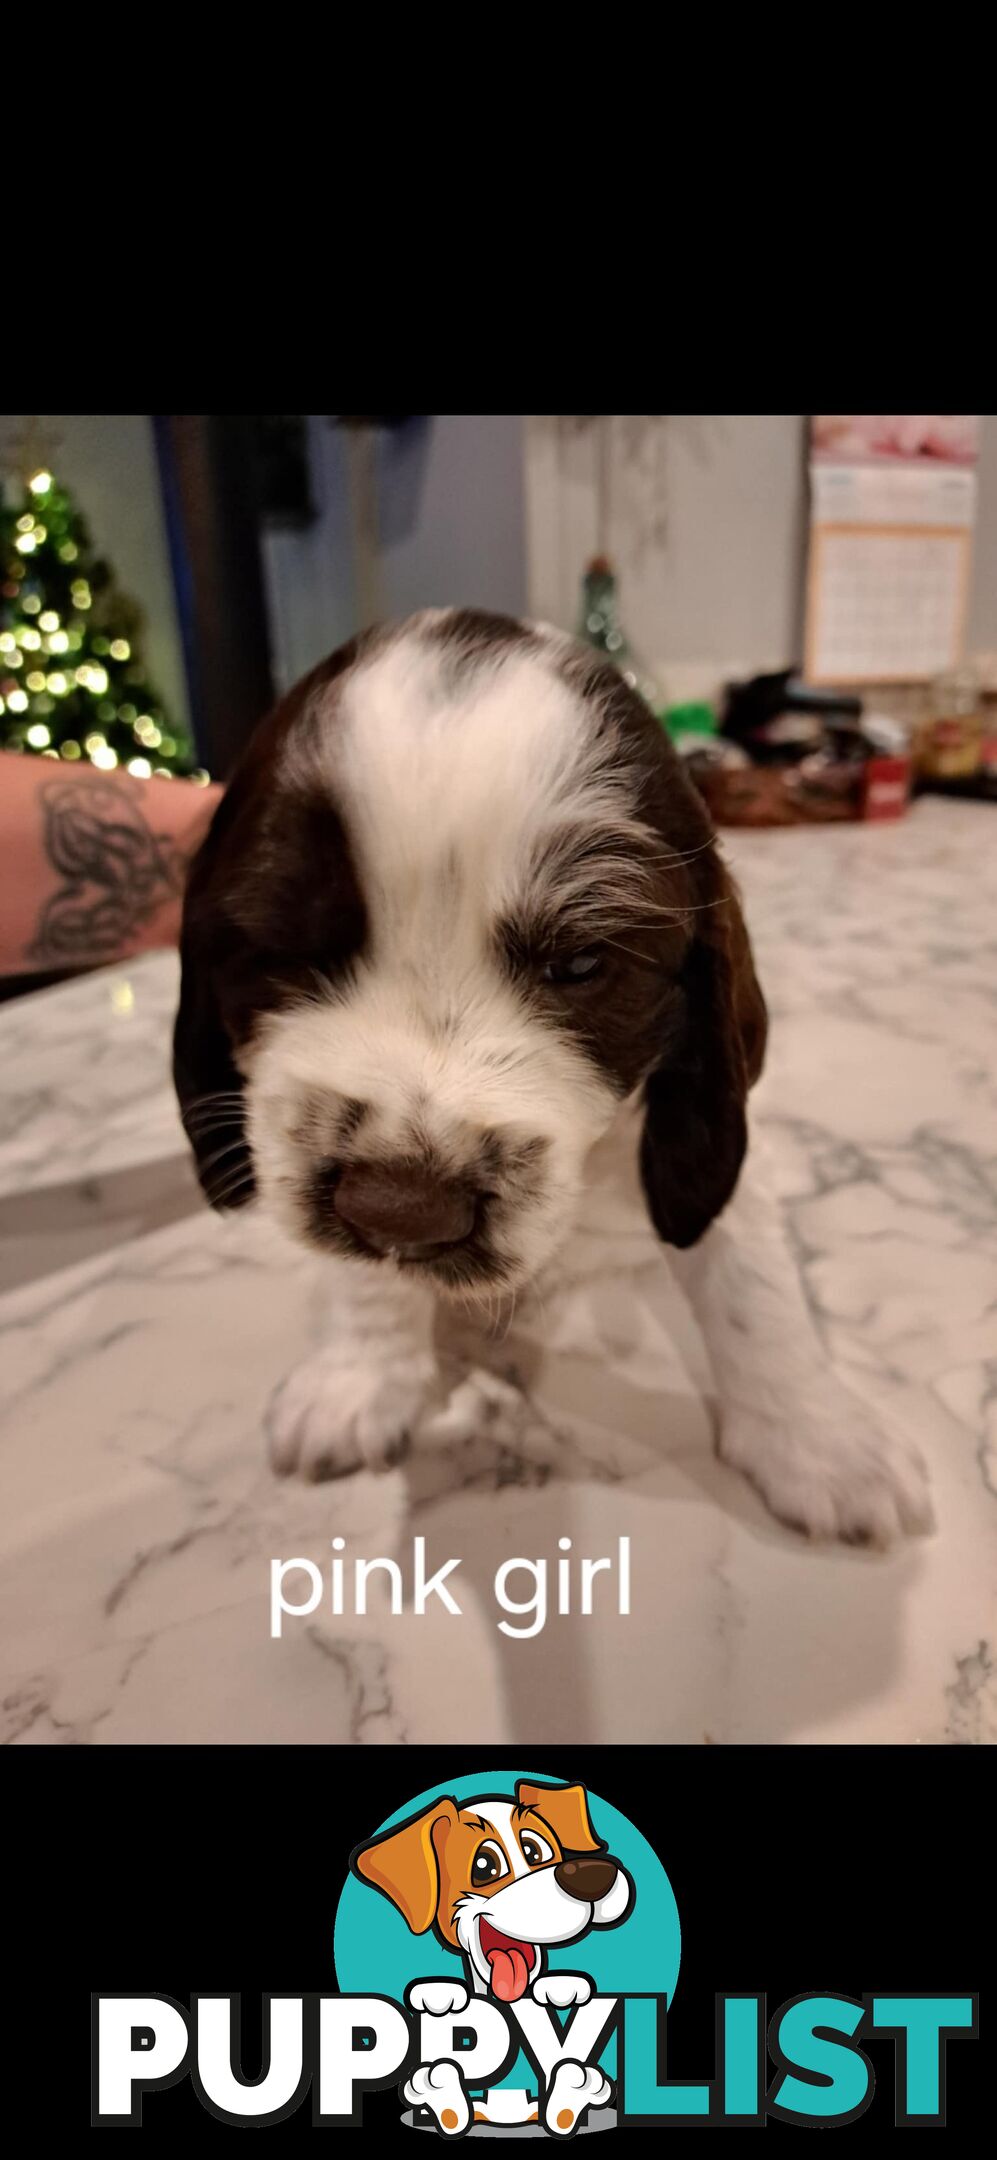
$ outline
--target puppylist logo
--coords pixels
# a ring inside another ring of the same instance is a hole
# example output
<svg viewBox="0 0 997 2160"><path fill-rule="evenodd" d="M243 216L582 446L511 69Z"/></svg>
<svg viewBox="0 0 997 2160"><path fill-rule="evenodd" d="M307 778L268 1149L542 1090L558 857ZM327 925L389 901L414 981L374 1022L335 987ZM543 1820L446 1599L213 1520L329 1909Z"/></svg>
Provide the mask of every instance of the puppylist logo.
<svg viewBox="0 0 997 2160"><path fill-rule="evenodd" d="M397 2088L400 2124L450 2140L480 2134L569 2138L586 2129L763 2125L769 2117L803 2126L848 2125L868 2109L877 2081L861 2040L884 2035L895 2042L897 2126L944 2124L947 2040L978 2033L975 1994L797 1994L770 2015L764 1993L717 1996L715 2073L710 2083L674 2080L666 2053L667 2013L678 1983L682 1939L676 1902L662 1860L621 1810L577 1784L502 1775L464 1778L417 1796L355 1845L336 1917L334 1953L338 1993L270 1997L264 2001L264 2068L253 2084L240 2073L238 1997L195 1994L188 2009L160 1994L93 1996L94 2127L142 2126L142 2095L189 2078L205 2110L227 2126L261 2127L287 2120L311 2091L314 2126L360 2127L367 2095Z"/></svg>

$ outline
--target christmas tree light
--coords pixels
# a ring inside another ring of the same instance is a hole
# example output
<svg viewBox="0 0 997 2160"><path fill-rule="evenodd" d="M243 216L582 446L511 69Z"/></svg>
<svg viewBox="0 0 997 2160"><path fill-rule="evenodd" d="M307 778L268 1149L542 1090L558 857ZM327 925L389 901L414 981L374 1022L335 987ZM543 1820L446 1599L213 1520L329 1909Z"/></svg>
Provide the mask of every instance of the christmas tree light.
<svg viewBox="0 0 997 2160"><path fill-rule="evenodd" d="M169 716L147 680L139 649L140 617L136 606L118 588L107 564L96 556L86 524L73 500L35 448L37 433L28 432L17 461L17 480L0 495L0 748L70 763L88 761L104 773L120 767L141 778L185 776L204 785L210 776L198 766L192 741L181 724Z"/></svg>

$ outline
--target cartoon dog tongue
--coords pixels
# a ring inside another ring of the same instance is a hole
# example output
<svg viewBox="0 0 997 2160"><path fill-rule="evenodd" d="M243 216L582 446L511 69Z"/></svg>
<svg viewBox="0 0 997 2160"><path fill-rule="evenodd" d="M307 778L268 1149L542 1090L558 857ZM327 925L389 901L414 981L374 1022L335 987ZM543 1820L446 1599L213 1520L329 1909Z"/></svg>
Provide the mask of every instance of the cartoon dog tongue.
<svg viewBox="0 0 997 2160"><path fill-rule="evenodd" d="M526 1991L530 1968L522 1949L516 1943L507 1946L490 1948L486 1954L491 1970L491 1986L496 1996L502 2001L510 2003L517 2001Z"/></svg>

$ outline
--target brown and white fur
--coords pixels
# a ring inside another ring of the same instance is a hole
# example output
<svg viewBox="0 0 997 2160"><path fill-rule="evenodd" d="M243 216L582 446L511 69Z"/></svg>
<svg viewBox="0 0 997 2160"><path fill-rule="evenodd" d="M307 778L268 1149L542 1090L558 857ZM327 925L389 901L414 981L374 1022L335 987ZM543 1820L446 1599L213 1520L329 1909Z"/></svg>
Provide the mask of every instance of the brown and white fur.
<svg viewBox="0 0 997 2160"><path fill-rule="evenodd" d="M204 1190L223 1209L257 1199L292 1234L329 1258L329 1337L283 1388L270 1418L273 1465L311 1477L393 1462L433 1394L433 1306L440 1296L494 1313L532 1285L550 1313L593 1147L619 1116L640 1108L639 1165L650 1218L674 1259L705 1336L721 1397L720 1455L751 1478L775 1514L809 1534L883 1543L931 1522L922 1465L836 1379L814 1329L771 1191L746 1170L748 1092L761 1070L768 1024L739 902L706 812L659 725L613 667L558 633L473 611L433 611L354 641L297 685L255 733L193 867L185 905L174 1077Z"/></svg>
<svg viewBox="0 0 997 2160"><path fill-rule="evenodd" d="M508 2003L530 2000L559 2009L584 2005L592 1994L586 1974L545 1973L547 1949L578 1941L590 1930L618 1926L634 1907L634 1884L593 1830L585 1787L540 1785L519 1780L514 1795L484 1795L460 1802L442 1795L413 1819L356 1848L350 1863L356 1875L388 1897L415 1935L433 1932L439 1942L464 1958L464 1981L420 1981L407 1991L411 2009L458 2017L472 1994ZM545 2125L557 2135L574 2133L586 2108L607 2102L611 2086L599 2070L569 2056L551 2078L542 2103ZM406 2098L430 2109L444 2134L461 2134L472 2117L466 2087L454 2062L418 2066L405 2085ZM524 2090L498 2088L473 2105L474 2120L511 2123L537 2120L538 2105Z"/></svg>

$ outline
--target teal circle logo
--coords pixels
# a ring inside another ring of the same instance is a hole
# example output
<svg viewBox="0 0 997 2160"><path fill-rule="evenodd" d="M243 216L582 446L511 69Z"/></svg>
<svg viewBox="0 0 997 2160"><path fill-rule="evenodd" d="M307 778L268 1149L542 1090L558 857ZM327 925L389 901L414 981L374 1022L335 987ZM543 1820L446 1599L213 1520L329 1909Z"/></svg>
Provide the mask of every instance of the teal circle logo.
<svg viewBox="0 0 997 2160"><path fill-rule="evenodd" d="M679 1975L681 1934L677 1904L665 1867L645 1837L615 1805L589 1789L586 1797L592 1826L598 1839L629 1876L635 1892L629 1913L618 1925L593 1926L571 1943L550 1946L544 1959L548 1972L585 1973L599 1995L619 1993L664 1995L672 2003ZM343 1994L381 1994L403 2003L408 1987L416 1981L466 1978L464 1958L428 1932L413 1934L402 1912L376 1887L350 1874L341 1894L335 1920L334 1955L337 1986ZM538 1769L515 1767L481 1771L424 1789L373 1826L357 1825L357 1844L376 1838L420 1815L444 1795L464 1807L501 1797L513 1801L519 1781L556 1788L566 1783ZM608 2076L614 2075L616 2044L611 2036L601 2061ZM521 2057L502 2083L520 2085L528 2069Z"/></svg>

